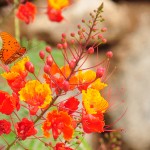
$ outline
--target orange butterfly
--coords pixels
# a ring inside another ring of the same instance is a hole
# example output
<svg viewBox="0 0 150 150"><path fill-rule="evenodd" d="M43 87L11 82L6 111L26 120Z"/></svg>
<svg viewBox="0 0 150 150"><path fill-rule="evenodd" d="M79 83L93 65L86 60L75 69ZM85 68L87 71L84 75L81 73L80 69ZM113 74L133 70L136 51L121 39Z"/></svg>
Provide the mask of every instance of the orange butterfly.
<svg viewBox="0 0 150 150"><path fill-rule="evenodd" d="M17 59L22 56L23 56L26 51L26 48L20 46L20 45L15 38L6 32L2 32L1 31L0 36L2 39L3 43L2 48L0 52L0 59L5 65L9 64Z"/></svg>

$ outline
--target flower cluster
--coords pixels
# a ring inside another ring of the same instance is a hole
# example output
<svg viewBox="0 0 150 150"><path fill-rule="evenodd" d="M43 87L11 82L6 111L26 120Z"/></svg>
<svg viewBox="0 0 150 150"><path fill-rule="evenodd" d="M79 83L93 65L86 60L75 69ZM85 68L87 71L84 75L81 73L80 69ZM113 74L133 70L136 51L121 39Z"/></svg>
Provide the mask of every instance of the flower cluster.
<svg viewBox="0 0 150 150"><path fill-rule="evenodd" d="M60 22L65 18L62 15L62 10L66 7L70 5L70 1L68 0L47 0L47 6L48 4L46 14L47 14L50 21L56 22ZM20 3L16 15L19 19L23 21L27 24L31 23L35 19L35 15L36 15L38 11L36 5L30 2L25 2L24 4Z"/></svg>
<svg viewBox="0 0 150 150"><path fill-rule="evenodd" d="M4 119L0 120L0 135L12 133L16 135L14 141L6 144L5 148L8 149L21 140L25 140L31 137L43 142L45 146L52 148L55 150L72 150L81 143L85 133L91 133L96 132L100 133L109 130L105 123L104 116L110 106L108 101L104 97L102 90L109 85L105 82L109 61L112 56L112 51L107 52L104 60L91 67L87 68L84 65L88 58L97 50L99 45L105 43L106 40L101 33L106 31L106 28L98 29L96 24L103 21L101 14L103 6L102 4L91 16L91 20L88 22L82 19L83 26L78 25L78 34L72 33L70 35L71 39L68 40L67 35L63 33L61 41L56 47L62 52L64 59L64 65L58 66L51 52L52 48L48 45L45 50L40 50L39 55L40 59L44 62L42 69L43 69L42 78L37 76L35 72L35 68L29 57L24 57L16 63L8 70L0 75L5 78L12 91L12 95L4 91L0 90L0 113L10 116L11 120ZM56 11L58 16L61 9L68 5L68 1L52 1L48 0L49 12ZM26 16L24 19L29 23L34 17L25 11L31 10L35 12L34 7L27 2L25 5L20 5L23 9L23 14L30 16L30 19ZM52 138L56 141L52 143L42 141L40 137L49 139ZM19 116L19 112L23 109L27 110L26 116ZM43 133L43 136L38 136L39 126ZM89 48L89 43L94 43L90 46ZM31 73L33 78L30 77ZM55 21L55 17L52 17Z"/></svg>

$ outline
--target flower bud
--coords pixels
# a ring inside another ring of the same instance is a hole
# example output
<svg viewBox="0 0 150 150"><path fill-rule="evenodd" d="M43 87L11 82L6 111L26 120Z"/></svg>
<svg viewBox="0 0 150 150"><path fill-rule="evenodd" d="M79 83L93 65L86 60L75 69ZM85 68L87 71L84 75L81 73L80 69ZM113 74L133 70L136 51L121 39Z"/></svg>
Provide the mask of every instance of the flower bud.
<svg viewBox="0 0 150 150"><path fill-rule="evenodd" d="M95 37L95 36L91 36L91 37L94 41Z"/></svg>
<svg viewBox="0 0 150 150"><path fill-rule="evenodd" d="M68 81L65 80L63 83L63 89L66 93L68 91L70 86Z"/></svg>
<svg viewBox="0 0 150 150"><path fill-rule="evenodd" d="M43 59L44 59L45 55L45 53L42 49L39 53L40 58Z"/></svg>
<svg viewBox="0 0 150 150"><path fill-rule="evenodd" d="M97 28L93 28L92 30L93 32L97 31Z"/></svg>
<svg viewBox="0 0 150 150"><path fill-rule="evenodd" d="M101 30L102 32L106 32L107 30L106 26L105 28L104 26Z"/></svg>
<svg viewBox="0 0 150 150"><path fill-rule="evenodd" d="M26 62L25 65L25 67L27 70L28 71L31 73L34 73L34 65L30 62Z"/></svg>
<svg viewBox="0 0 150 150"><path fill-rule="evenodd" d="M69 62L69 66L72 70L75 66L76 64L76 61L72 60Z"/></svg>
<svg viewBox="0 0 150 150"><path fill-rule="evenodd" d="M101 35L100 33L98 36L98 39L102 39L103 37L102 33Z"/></svg>
<svg viewBox="0 0 150 150"><path fill-rule="evenodd" d="M62 38L66 38L66 34L64 33L62 33Z"/></svg>
<svg viewBox="0 0 150 150"><path fill-rule="evenodd" d="M80 35L80 39L83 39L85 37L82 35Z"/></svg>
<svg viewBox="0 0 150 150"><path fill-rule="evenodd" d="M108 51L106 54L106 55L108 58L112 58L113 56L113 52L112 51Z"/></svg>
<svg viewBox="0 0 150 150"><path fill-rule="evenodd" d="M85 23L85 21L86 20L82 19L82 23Z"/></svg>
<svg viewBox="0 0 150 150"><path fill-rule="evenodd" d="M84 28L82 28L82 32L85 32L87 30Z"/></svg>
<svg viewBox="0 0 150 150"><path fill-rule="evenodd" d="M58 45L57 43L57 48L60 49L64 48L63 47L63 45L59 43Z"/></svg>
<svg viewBox="0 0 150 150"><path fill-rule="evenodd" d="M67 49L68 45L66 41L64 44L63 42L63 48L66 49Z"/></svg>
<svg viewBox="0 0 150 150"><path fill-rule="evenodd" d="M78 35L81 35L82 33L82 31L80 29L78 32Z"/></svg>
<svg viewBox="0 0 150 150"><path fill-rule="evenodd" d="M51 56L48 56L46 59L46 64L50 66L53 64L53 60Z"/></svg>
<svg viewBox="0 0 150 150"><path fill-rule="evenodd" d="M73 33L70 34L72 38L73 37L75 36L75 35L74 31Z"/></svg>
<svg viewBox="0 0 150 150"><path fill-rule="evenodd" d="M89 55L90 54L93 54L94 52L94 48L92 47L91 46L88 50Z"/></svg>
<svg viewBox="0 0 150 150"><path fill-rule="evenodd" d="M70 42L71 44L75 44L75 40L72 39Z"/></svg>
<svg viewBox="0 0 150 150"><path fill-rule="evenodd" d="M45 65L44 68L44 72L48 74L50 73L50 71L51 67L49 65Z"/></svg>
<svg viewBox="0 0 150 150"><path fill-rule="evenodd" d="M108 39L102 38L102 42L105 43L108 41L106 40Z"/></svg>
<svg viewBox="0 0 150 150"><path fill-rule="evenodd" d="M46 50L49 54L52 50L51 46L46 46Z"/></svg>
<svg viewBox="0 0 150 150"><path fill-rule="evenodd" d="M81 27L81 25L79 24L77 26L79 30Z"/></svg>
<svg viewBox="0 0 150 150"><path fill-rule="evenodd" d="M61 38L61 42L63 43L67 40L65 38Z"/></svg>
<svg viewBox="0 0 150 150"><path fill-rule="evenodd" d="M105 68L99 67L98 69L97 67L96 75L99 79L100 78L104 75L105 71Z"/></svg>

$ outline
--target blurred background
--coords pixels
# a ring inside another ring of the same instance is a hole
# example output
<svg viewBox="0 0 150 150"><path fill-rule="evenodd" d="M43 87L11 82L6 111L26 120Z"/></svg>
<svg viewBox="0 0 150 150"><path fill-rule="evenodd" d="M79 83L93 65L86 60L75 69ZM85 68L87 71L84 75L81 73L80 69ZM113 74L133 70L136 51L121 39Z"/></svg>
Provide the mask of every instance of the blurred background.
<svg viewBox="0 0 150 150"><path fill-rule="evenodd" d="M29 41L34 38L45 41L46 42L54 47L56 43L60 41L60 36L62 32L68 33L77 31L76 25L80 23L82 18L88 19L90 12L97 8L102 1L104 4L104 11L103 15L105 20L101 27L105 25L108 29L107 33L105 33L105 37L107 38L108 42L104 45L99 48L100 53L102 54L109 50L113 50L114 56L111 62L111 66L112 68L116 66L117 68L111 77L110 81L110 85L113 91L117 93L118 92L117 96L112 96L112 99L124 100L124 104L119 106L118 106L117 110L109 114L110 121L117 119L124 110L123 108L126 107L127 111L123 117L116 123L116 128L122 127L125 131L121 133L122 139L121 137L122 144L121 149L126 150L150 150L150 137L149 133L150 129L150 79L149 75L150 71L150 0L80 0L74 0L71 6L70 6L63 11L63 13L65 20L60 23L55 23L49 21L46 15L43 15L44 9L41 9L41 13L37 14L35 21L28 25L22 22L20 27L21 31L21 36L24 37L25 36ZM12 6L8 5L7 0L0 0L0 32L5 31L14 34L14 24L13 15L10 15L10 11ZM94 149L92 150L103 149L99 147L98 140L96 140L88 136L89 141ZM41 7L46 8L46 1L40 0L34 1L36 5ZM93 64L94 59L91 58L87 65ZM103 150L108 148L104 147ZM121 91L123 88L123 94ZM99 136L96 135L95 138ZM91 139L93 140L91 143Z"/></svg>

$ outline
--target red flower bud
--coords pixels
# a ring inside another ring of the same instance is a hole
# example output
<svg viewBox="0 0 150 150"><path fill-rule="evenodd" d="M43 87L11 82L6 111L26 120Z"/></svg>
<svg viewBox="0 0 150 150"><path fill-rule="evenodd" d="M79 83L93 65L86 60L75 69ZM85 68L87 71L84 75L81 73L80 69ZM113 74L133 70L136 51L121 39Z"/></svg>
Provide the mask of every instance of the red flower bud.
<svg viewBox="0 0 150 150"><path fill-rule="evenodd" d="M100 78L104 75L105 69L106 68L99 67L98 69L97 67L96 75L99 79Z"/></svg>
<svg viewBox="0 0 150 150"><path fill-rule="evenodd" d="M65 92L68 91L70 86L68 81L65 80L63 83L63 89Z"/></svg>
<svg viewBox="0 0 150 150"><path fill-rule="evenodd" d="M61 38L61 42L63 43L67 40L65 38Z"/></svg>
<svg viewBox="0 0 150 150"><path fill-rule="evenodd" d="M98 39L102 39L103 37L102 33L101 35L100 33L98 36Z"/></svg>
<svg viewBox="0 0 150 150"><path fill-rule="evenodd" d="M104 26L101 30L102 32L106 32L107 30L106 26L105 28Z"/></svg>
<svg viewBox="0 0 150 150"><path fill-rule="evenodd" d="M34 73L34 65L30 62L26 62L25 65L25 67L27 70L28 71L31 73Z"/></svg>
<svg viewBox="0 0 150 150"><path fill-rule="evenodd" d="M67 42L63 43L63 47L65 50L68 46L68 45Z"/></svg>
<svg viewBox="0 0 150 150"><path fill-rule="evenodd" d="M77 26L79 30L81 27L81 25L79 24Z"/></svg>
<svg viewBox="0 0 150 150"><path fill-rule="evenodd" d="M63 47L63 45L61 44L57 44L57 48L60 49L64 48Z"/></svg>
<svg viewBox="0 0 150 150"><path fill-rule="evenodd" d="M94 41L95 37L95 36L91 36L91 37Z"/></svg>
<svg viewBox="0 0 150 150"><path fill-rule="evenodd" d="M75 40L72 39L70 42L71 44L75 44Z"/></svg>
<svg viewBox="0 0 150 150"><path fill-rule="evenodd" d="M51 67L49 65L45 65L44 68L44 72L48 74L50 73L50 71Z"/></svg>
<svg viewBox="0 0 150 150"><path fill-rule="evenodd" d="M53 60L51 56L48 56L46 59L46 61L47 65L51 66L53 64Z"/></svg>
<svg viewBox="0 0 150 150"><path fill-rule="evenodd" d="M46 50L49 54L52 50L52 48L50 46L46 46Z"/></svg>
<svg viewBox="0 0 150 150"><path fill-rule="evenodd" d="M85 21L86 20L82 19L82 23L85 23Z"/></svg>
<svg viewBox="0 0 150 150"><path fill-rule="evenodd" d="M69 63L69 67L72 69L75 67L76 63L76 61L71 60Z"/></svg>
<svg viewBox="0 0 150 150"><path fill-rule="evenodd" d="M108 51L106 54L106 55L108 58L112 58L113 56L113 52L112 51Z"/></svg>
<svg viewBox="0 0 150 150"><path fill-rule="evenodd" d="M66 34L64 33L62 33L62 38L66 38Z"/></svg>
<svg viewBox="0 0 150 150"><path fill-rule="evenodd" d="M85 32L87 30L84 28L82 28L82 32Z"/></svg>
<svg viewBox="0 0 150 150"><path fill-rule="evenodd" d="M92 30L93 32L97 31L97 28L93 28Z"/></svg>
<svg viewBox="0 0 150 150"><path fill-rule="evenodd" d="M44 59L45 55L45 53L42 49L39 53L40 58L43 59Z"/></svg>
<svg viewBox="0 0 150 150"><path fill-rule="evenodd" d="M75 33L72 33L70 34L72 38L73 37L75 36Z"/></svg>
<svg viewBox="0 0 150 150"><path fill-rule="evenodd" d="M89 55L90 54L93 54L94 52L94 48L92 47L91 46L88 50Z"/></svg>
<svg viewBox="0 0 150 150"><path fill-rule="evenodd" d="M102 42L105 43L108 41L106 40L108 39L102 38Z"/></svg>
<svg viewBox="0 0 150 150"><path fill-rule="evenodd" d="M80 35L80 39L83 39L85 37L82 35Z"/></svg>
<svg viewBox="0 0 150 150"><path fill-rule="evenodd" d="M81 35L82 33L83 32L79 30L78 33L78 35Z"/></svg>

